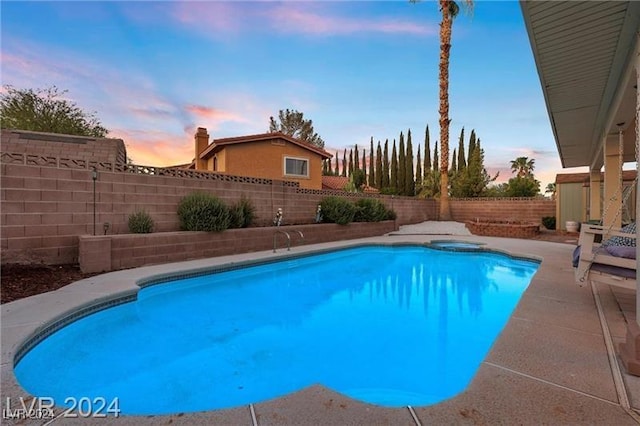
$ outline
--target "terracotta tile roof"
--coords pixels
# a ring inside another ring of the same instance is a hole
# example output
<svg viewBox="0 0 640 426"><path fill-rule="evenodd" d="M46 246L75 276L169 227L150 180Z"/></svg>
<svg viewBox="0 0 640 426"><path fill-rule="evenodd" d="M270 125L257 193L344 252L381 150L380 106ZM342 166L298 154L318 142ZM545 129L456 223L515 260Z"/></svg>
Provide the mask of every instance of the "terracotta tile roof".
<svg viewBox="0 0 640 426"><path fill-rule="evenodd" d="M583 173L575 173L557 174L555 182L556 184L571 183L589 183L589 172ZM636 176L636 170L623 170L623 181L633 181ZM601 172L601 179L605 178L604 177L604 173Z"/></svg>
<svg viewBox="0 0 640 426"><path fill-rule="evenodd" d="M349 178L340 176L322 176L322 188L325 189L338 190L342 190L349 182Z"/></svg>
<svg viewBox="0 0 640 426"><path fill-rule="evenodd" d="M344 190L345 186L349 183L349 178L340 176L322 176L322 189L333 190ZM365 185L364 192L369 193L379 193L379 189Z"/></svg>
<svg viewBox="0 0 640 426"><path fill-rule="evenodd" d="M200 154L200 158L204 159L208 158L224 146L243 143L263 141L274 139L282 139L289 142L316 153L322 157L328 159L334 156L321 148L301 140L279 132L275 132L273 133L268 133L236 137L222 138L213 140L211 144Z"/></svg>

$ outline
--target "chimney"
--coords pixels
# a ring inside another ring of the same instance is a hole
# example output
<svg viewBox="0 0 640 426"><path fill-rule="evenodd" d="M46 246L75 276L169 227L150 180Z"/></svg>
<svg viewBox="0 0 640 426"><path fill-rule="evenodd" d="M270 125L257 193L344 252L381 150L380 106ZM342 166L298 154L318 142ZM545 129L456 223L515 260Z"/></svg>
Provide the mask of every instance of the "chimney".
<svg viewBox="0 0 640 426"><path fill-rule="evenodd" d="M200 154L208 147L209 143L209 135L206 128L198 127L198 128L195 134L195 170L206 170L207 161L200 159Z"/></svg>

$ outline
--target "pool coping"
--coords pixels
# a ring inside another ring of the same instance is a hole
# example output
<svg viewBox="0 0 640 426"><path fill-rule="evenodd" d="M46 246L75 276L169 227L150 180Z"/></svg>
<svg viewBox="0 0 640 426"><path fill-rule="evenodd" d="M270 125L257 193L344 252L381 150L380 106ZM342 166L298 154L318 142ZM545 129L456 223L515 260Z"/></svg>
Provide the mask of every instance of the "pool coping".
<svg viewBox="0 0 640 426"><path fill-rule="evenodd" d="M619 406L612 384L605 384L606 391L594 389L592 381L570 383L554 383L548 366L532 364L520 371L517 361L511 359L509 353L514 351L522 357L522 351L509 347L509 340L518 340L509 329L533 321L551 322L553 326L588 334L585 339L599 334L595 326L583 331L581 324L569 326L565 318L531 318L518 314L523 306L529 304L536 305L548 299L558 302L562 299L578 312L589 310L589 294L574 284L572 270L567 266L573 246L567 244L488 237L464 236L465 240L484 243L483 248L517 258L540 261L539 269L509 322L494 344L469 387L462 394L434 406L393 409L379 407L353 400L324 387L316 385L276 399L241 408L170 416L125 416L118 419L119 424L140 424L140 419L165 420L197 421L236 424L254 424L253 417L258 424L309 424L319 421L335 424L335 419L358 423L373 419L377 423L386 420L394 424L416 424L414 416L420 421L429 423L437 419L456 422L480 415L490 420L520 419L518 423L540 423L541 418L522 417L523 409L517 415L509 410L483 413L485 395L475 395L474 388L506 375L512 380L533 380L536 386L552 387L554 391L570 392L571 396L579 395L579 401L573 401L577 409L584 404L583 398L600 407L596 410L586 410L598 418L606 412L623 423L632 420ZM205 273L212 269L228 267L237 268L250 264L280 261L341 248L345 249L370 244L394 245L421 244L434 240L456 240L456 236L440 235L393 235L355 240L296 247L289 252L282 250L277 253L268 251L144 267L131 270L111 272L79 281L56 291L1 305L2 339L2 380L3 396L12 398L29 397L17 383L13 374L13 363L23 342L48 329L50 322L70 318L71 310L87 312L101 304L111 304L134 297L141 287L153 280L188 272ZM552 296L536 294L549 285L550 280L562 282L561 293ZM622 339L620 319L615 312L615 306L609 301L609 314L616 327L618 340ZM605 368L606 352L604 346L598 349L597 365ZM476 409L468 412L455 408L459 404ZM627 381L640 388L634 377L626 377ZM538 368L545 372L540 379L535 373ZM606 382L606 371L597 378ZM585 415L585 409L580 407L578 414ZM105 419L84 419L91 422ZM532 392L522 389L524 395ZM568 416L573 420L581 418Z"/></svg>

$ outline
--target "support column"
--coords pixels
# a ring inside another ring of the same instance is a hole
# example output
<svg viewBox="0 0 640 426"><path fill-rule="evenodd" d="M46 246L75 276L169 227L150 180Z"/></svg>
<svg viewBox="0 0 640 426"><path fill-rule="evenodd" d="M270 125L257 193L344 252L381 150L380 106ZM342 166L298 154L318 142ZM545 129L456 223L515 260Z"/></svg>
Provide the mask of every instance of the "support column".
<svg viewBox="0 0 640 426"><path fill-rule="evenodd" d="M636 79L636 83L635 87L636 91L635 135L636 172L640 177L640 160L637 158L640 151L640 69L640 49L639 44L640 36L637 36L636 41L636 59L635 63ZM636 242L636 320L636 325L640 325L640 245ZM635 220L637 224L640 209L640 182L636 182L636 199ZM640 234L640 228L636 227L636 241L638 242Z"/></svg>
<svg viewBox="0 0 640 426"><path fill-rule="evenodd" d="M621 184L622 162L620 156L620 139L622 135L606 136L604 147L604 200L603 225L607 227L611 226L619 228L621 224L621 217L620 210L622 207L622 191Z"/></svg>
<svg viewBox="0 0 640 426"><path fill-rule="evenodd" d="M640 245L636 244L636 320L628 322L626 338L625 342L621 343L619 347L621 361L629 374L640 376ZM640 52L636 51L635 72L636 70L636 101L635 126L635 151L637 152L640 145L640 92L637 87L640 87ZM636 222L638 219L638 214L640 211L640 184L636 184ZM636 227L636 242L640 234L640 230ZM640 174L640 162L637 162L637 168L636 172Z"/></svg>
<svg viewBox="0 0 640 426"><path fill-rule="evenodd" d="M600 170L590 170L590 183L589 188L590 192L589 197L589 215L588 220L598 220L602 219L602 202L601 204L602 193L601 186L602 178Z"/></svg>

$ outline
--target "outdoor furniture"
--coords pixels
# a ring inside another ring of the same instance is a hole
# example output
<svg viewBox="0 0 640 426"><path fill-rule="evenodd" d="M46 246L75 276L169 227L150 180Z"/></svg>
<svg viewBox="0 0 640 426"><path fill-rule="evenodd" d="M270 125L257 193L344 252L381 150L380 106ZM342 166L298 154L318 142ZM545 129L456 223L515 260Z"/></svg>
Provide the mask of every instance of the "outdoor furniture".
<svg viewBox="0 0 640 426"><path fill-rule="evenodd" d="M598 282L634 290L636 289L636 232L629 233L627 229L610 229L603 226L583 223L580 232L579 244L574 253L575 280L581 286L590 282Z"/></svg>

